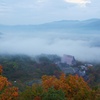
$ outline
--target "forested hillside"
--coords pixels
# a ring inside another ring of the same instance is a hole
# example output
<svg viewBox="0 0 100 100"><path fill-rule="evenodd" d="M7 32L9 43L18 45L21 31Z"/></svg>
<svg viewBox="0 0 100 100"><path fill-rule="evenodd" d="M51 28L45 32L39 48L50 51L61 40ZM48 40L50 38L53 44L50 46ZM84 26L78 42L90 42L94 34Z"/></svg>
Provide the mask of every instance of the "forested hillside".
<svg viewBox="0 0 100 100"><path fill-rule="evenodd" d="M0 57L0 63L3 67L3 75L7 77L9 80L14 82L15 81L19 81L24 84L29 84L29 85L35 82L38 82L39 80L42 76L42 75L46 74L47 75L53 75L57 72L60 72L59 66L58 68L57 65L52 61L45 57L41 57L37 58L37 60L32 57L27 56L23 55L12 55L14 56L8 55L3 56L5 55L1 56Z"/></svg>
<svg viewBox="0 0 100 100"><path fill-rule="evenodd" d="M84 62L76 61L75 65L66 65L65 63L61 63L61 59L59 56L55 55L41 55L33 57L28 56L24 55L0 55L0 74L1 72L0 80L1 84L0 95L0 100L67 100L65 99L72 100L99 100L100 98L100 64L94 63L93 62L93 66L87 65L89 64L86 65L87 62ZM83 76L77 72L84 72L83 65L89 66L84 68L86 68L86 74ZM77 69L75 73L68 73L70 72L66 70L68 69L66 68ZM64 74L65 71L61 70L65 68L66 72L69 72ZM5 93L10 90L11 92L9 92L9 94ZM1 89L3 89L6 84L6 88L3 90ZM15 93L13 94L12 94L12 90ZM8 99L10 95L10 97L12 98ZM17 87L13 87L13 85L15 86ZM6 95L7 94L7 96L3 96ZM11 84L12 82L12 86Z"/></svg>

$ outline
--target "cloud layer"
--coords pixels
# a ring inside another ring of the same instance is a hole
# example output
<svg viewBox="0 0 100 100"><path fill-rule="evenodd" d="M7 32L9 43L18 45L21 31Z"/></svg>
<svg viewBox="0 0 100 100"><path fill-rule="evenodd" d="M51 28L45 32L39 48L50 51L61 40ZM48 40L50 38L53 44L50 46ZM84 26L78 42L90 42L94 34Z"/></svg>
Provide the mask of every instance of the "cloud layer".
<svg viewBox="0 0 100 100"><path fill-rule="evenodd" d="M25 34L23 35L6 35L0 39L0 54L22 54L33 55L37 55L42 53L47 54L56 54L62 56L63 54L67 54L75 56L76 59L84 61L100 61L100 46L95 46L100 42L99 40L100 36L98 34L97 37L94 33L94 35L88 35L74 34L76 35L70 34L60 34L44 33L40 33L42 34L35 35L35 36L31 34L30 36L28 35L25 36Z"/></svg>

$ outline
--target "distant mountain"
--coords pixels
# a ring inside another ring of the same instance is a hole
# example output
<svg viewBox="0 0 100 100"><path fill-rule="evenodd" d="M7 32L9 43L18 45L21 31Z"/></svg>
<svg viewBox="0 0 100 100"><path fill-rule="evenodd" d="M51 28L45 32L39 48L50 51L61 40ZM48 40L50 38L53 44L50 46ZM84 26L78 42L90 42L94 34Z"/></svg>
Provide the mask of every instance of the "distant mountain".
<svg viewBox="0 0 100 100"><path fill-rule="evenodd" d="M100 31L100 19L88 19L90 20L85 20L81 21L77 20L66 20L56 21L48 23L37 25L0 25L0 31L3 32L33 32L31 33L36 32L42 32L40 31L45 32L78 32L82 31L80 32L85 31L83 32L87 31L86 32L90 31L88 32L96 31Z"/></svg>

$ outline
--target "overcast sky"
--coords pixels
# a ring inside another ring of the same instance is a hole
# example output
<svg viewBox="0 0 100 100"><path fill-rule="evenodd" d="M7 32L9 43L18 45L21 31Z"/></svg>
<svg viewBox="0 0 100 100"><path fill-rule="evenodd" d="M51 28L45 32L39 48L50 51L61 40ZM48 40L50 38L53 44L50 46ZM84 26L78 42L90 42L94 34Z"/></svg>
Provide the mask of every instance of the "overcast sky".
<svg viewBox="0 0 100 100"><path fill-rule="evenodd" d="M100 0L0 0L0 24L38 24L48 22L60 20L83 20L93 18L100 18Z"/></svg>

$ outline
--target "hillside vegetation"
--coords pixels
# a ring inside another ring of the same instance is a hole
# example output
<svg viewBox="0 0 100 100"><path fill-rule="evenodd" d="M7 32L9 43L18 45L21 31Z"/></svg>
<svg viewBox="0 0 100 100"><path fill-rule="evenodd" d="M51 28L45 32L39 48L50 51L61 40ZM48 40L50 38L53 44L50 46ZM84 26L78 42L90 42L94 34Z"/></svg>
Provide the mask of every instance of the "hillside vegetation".
<svg viewBox="0 0 100 100"><path fill-rule="evenodd" d="M99 100L100 98L100 64L95 64L97 63L92 64L94 65L93 67L89 67L86 73L87 79L86 79L83 77L76 74L64 74L62 70L60 68L55 62L59 62L61 59L59 56L55 55L45 55L33 57L31 57L23 55L1 55L0 58L0 63L2 66L3 67L0 66L0 100ZM72 66L69 67L74 68L81 68L77 66L87 63L85 62L76 61L76 65ZM8 90L9 92L9 93L7 92ZM12 86L11 84L12 82Z"/></svg>

